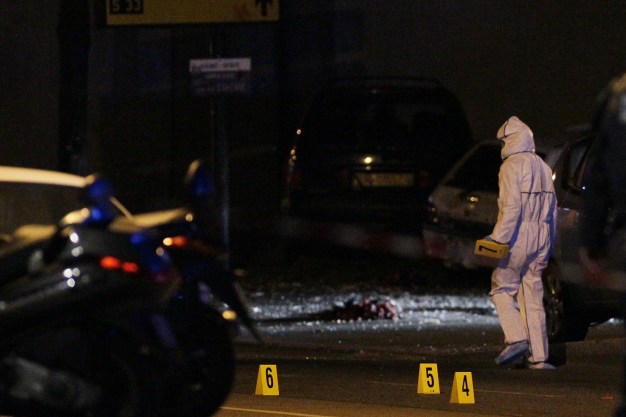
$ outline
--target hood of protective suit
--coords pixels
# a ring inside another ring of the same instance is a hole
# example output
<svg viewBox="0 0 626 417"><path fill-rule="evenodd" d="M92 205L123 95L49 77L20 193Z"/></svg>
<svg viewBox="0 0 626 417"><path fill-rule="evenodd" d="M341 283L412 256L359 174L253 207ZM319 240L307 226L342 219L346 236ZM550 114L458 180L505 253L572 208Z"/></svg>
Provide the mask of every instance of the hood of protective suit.
<svg viewBox="0 0 626 417"><path fill-rule="evenodd" d="M503 160L513 154L523 152L535 152L535 145L531 129L516 116L512 116L500 127L497 133L498 140L504 141L504 145L501 151L501 157Z"/></svg>

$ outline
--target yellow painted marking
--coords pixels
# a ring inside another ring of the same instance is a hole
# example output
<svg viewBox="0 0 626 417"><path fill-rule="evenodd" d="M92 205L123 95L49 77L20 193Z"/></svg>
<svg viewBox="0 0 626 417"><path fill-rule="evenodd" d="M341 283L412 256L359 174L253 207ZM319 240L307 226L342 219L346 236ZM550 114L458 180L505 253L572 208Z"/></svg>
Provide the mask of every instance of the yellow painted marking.
<svg viewBox="0 0 626 417"><path fill-rule="evenodd" d="M224 407L219 407L223 410L244 412L266 414L272 414L288 416L301 417L333 417L335 416L324 415L308 414L298 413L284 412L268 410L253 409L230 407L222 406Z"/></svg>

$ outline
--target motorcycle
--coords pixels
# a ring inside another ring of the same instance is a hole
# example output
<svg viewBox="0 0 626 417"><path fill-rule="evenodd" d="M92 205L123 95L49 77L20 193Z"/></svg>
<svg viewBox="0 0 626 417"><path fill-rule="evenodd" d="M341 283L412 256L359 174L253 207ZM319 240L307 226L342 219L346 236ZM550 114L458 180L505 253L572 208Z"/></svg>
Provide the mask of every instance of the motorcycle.
<svg viewBox="0 0 626 417"><path fill-rule="evenodd" d="M211 205L215 190L206 167L199 160L191 165L185 180L188 204L182 208L133 216L114 199L107 181L95 178L86 189L89 208L70 213L57 226L27 225L20 228L0 252L0 328L5 336L0 343L0 413L22 416L176 416L190 417L211 415L225 401L232 387L235 364L232 342L240 320L258 339L262 340L248 312L246 301L233 273L219 260L226 254L213 241L215 222Z"/></svg>
<svg viewBox="0 0 626 417"><path fill-rule="evenodd" d="M86 188L88 207L68 214L58 225L25 225L16 230L13 236L5 236L0 263L0 328L4 337L0 341L0 413L24 417L55 416L97 417L112 416L127 417L176 415L185 416L208 415L207 408L195 408L197 401L211 386L197 386L197 371L188 342L181 343L169 319L175 317L173 305L182 283L181 277L154 231L117 218L111 205L112 198L109 183L94 176Z"/></svg>
<svg viewBox="0 0 626 417"><path fill-rule="evenodd" d="M247 300L237 280L237 272L229 268L226 261L229 253L218 241L216 206L216 187L208 167L200 159L191 163L184 178L185 204L175 209L132 216L133 223L147 229L154 230L159 235L182 279L181 286L169 302L167 317L182 348L192 359L196 385L204 388L188 398L187 402L204 411L203 417L215 412L225 401L232 387L235 371L235 359L233 349L233 339L239 332L239 322L262 344L263 338L250 315Z"/></svg>

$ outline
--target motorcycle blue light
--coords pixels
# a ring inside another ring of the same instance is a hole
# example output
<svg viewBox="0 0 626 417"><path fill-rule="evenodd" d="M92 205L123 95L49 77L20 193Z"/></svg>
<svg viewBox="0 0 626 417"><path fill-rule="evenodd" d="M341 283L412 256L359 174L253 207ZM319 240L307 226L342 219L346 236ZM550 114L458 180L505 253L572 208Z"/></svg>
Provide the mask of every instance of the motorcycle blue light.
<svg viewBox="0 0 626 417"><path fill-rule="evenodd" d="M136 232L138 233L133 233L130 238L130 240L131 244L135 245L143 243L145 240L146 242L146 236L141 232Z"/></svg>
<svg viewBox="0 0 626 417"><path fill-rule="evenodd" d="M111 185L109 181L103 178L95 176L89 176L86 188L86 196L89 207L89 216L88 221L99 223L106 222L110 222L114 216L114 212L111 200L113 194Z"/></svg>
<svg viewBox="0 0 626 417"><path fill-rule="evenodd" d="M106 220L108 217L100 208L96 207L94 207L90 212L90 219L94 221L99 222Z"/></svg>

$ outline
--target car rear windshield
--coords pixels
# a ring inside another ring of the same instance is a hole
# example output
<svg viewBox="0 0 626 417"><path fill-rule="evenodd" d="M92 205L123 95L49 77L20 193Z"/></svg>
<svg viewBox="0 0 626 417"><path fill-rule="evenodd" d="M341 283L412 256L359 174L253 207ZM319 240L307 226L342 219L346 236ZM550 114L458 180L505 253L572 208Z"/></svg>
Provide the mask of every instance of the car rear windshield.
<svg viewBox="0 0 626 417"><path fill-rule="evenodd" d="M459 140L453 137L456 126L451 120L446 101L409 90L394 89L375 91L368 89L340 89L328 92L320 97L314 102L303 127L315 140L329 146L338 146L357 147L361 145L372 145L402 147L446 146L447 141L455 142Z"/></svg>
<svg viewBox="0 0 626 417"><path fill-rule="evenodd" d="M468 157L453 173L445 182L446 185L477 191L483 191L498 192L498 174L501 163L500 146L478 146Z"/></svg>

